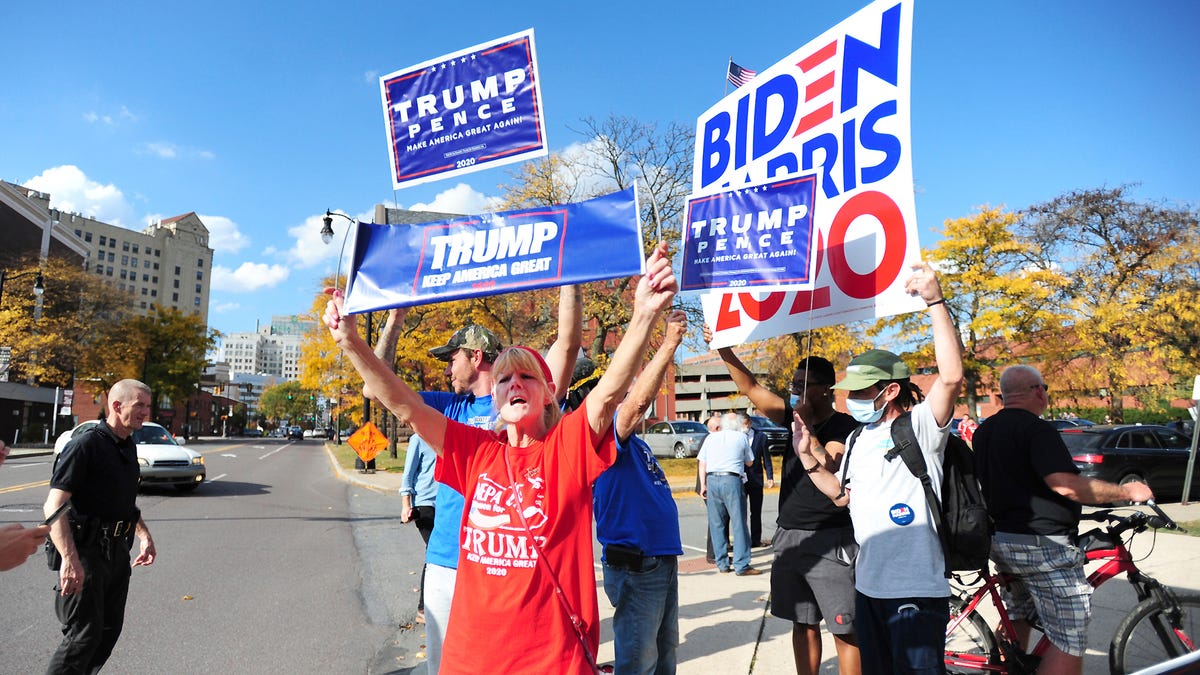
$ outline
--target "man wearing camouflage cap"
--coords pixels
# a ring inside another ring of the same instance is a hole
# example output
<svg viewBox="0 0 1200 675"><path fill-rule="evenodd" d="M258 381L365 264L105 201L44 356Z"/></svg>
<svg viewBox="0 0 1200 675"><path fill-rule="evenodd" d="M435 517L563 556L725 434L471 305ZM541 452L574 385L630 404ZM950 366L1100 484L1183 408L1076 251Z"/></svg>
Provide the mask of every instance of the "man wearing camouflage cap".
<svg viewBox="0 0 1200 675"><path fill-rule="evenodd" d="M492 365L502 348L499 338L490 330L478 324L469 323L453 334L445 345L430 350L431 355L447 364L446 371L453 392L420 392L427 404L442 411L447 418L489 430L494 416L492 393ZM452 488L439 483L434 503L434 526L427 543L424 600L427 635L427 668L431 675L437 673L440 666L441 647L448 623L451 603L456 582L464 497ZM559 333L545 357L557 387L556 396L561 399L565 395L582 341L582 304L580 288L574 285L561 287L558 313ZM396 346L407 309L391 310L376 346L376 355L389 365L394 363ZM369 390L364 386L364 395L371 396Z"/></svg>
<svg viewBox="0 0 1200 675"><path fill-rule="evenodd" d="M864 673L943 673L944 630L948 619L950 588L944 574L944 557L921 483L898 457L886 455L895 446L890 432L894 421L907 413L936 492L941 490L943 457L954 407L963 379L962 356L958 336L933 269L921 262L906 283L906 291L923 299L929 308L938 373L926 396L910 381L911 370L895 353L874 349L851 359L845 378L833 388L848 391L847 412L864 426L848 442L839 477L817 460L820 450L812 447L812 432L797 415L793 423L793 445L803 467L818 488L840 506L848 506L859 550L855 578L856 597L854 622Z"/></svg>

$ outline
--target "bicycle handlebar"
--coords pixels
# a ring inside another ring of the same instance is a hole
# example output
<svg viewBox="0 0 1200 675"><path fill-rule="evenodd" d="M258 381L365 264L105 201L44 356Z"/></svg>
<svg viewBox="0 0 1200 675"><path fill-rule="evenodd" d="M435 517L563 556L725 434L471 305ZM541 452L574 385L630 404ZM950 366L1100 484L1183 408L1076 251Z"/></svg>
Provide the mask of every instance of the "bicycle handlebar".
<svg viewBox="0 0 1200 675"><path fill-rule="evenodd" d="M1117 514L1114 509L1102 509L1087 514L1081 515L1081 519L1113 523L1108 527L1113 534L1132 529L1143 529L1147 527L1157 529L1166 529L1187 532L1184 528L1180 527L1173 519L1160 508L1154 500L1150 500L1144 503L1154 511L1153 515L1138 511L1125 515Z"/></svg>

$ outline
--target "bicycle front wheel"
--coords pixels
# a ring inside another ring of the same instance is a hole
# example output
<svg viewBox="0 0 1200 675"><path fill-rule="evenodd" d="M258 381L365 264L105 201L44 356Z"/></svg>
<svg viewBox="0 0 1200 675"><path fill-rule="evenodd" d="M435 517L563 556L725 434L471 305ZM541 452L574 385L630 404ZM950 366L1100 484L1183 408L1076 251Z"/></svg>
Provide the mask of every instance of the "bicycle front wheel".
<svg viewBox="0 0 1200 675"><path fill-rule="evenodd" d="M964 604L960 601L951 601L949 626L954 627L947 630L945 649L945 662L948 673L977 673L990 670L1001 661L994 634L983 617L974 611L960 619Z"/></svg>
<svg viewBox="0 0 1200 675"><path fill-rule="evenodd" d="M1177 605L1159 596L1151 597L1138 604L1124 619L1118 627L1110 648L1109 656L1111 673L1118 675L1135 672L1196 650L1200 636L1200 594L1174 593Z"/></svg>

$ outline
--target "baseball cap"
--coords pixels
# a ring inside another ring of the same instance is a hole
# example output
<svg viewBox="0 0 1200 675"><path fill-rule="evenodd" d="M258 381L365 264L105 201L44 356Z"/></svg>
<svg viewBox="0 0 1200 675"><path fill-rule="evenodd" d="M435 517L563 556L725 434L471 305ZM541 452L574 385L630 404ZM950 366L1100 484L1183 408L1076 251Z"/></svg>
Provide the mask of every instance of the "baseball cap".
<svg viewBox="0 0 1200 675"><path fill-rule="evenodd" d="M911 374L909 368L896 354L883 350L870 350L850 360L847 370L846 377L832 387L833 389L855 391L867 388L881 381L901 380L909 378Z"/></svg>
<svg viewBox="0 0 1200 675"><path fill-rule="evenodd" d="M477 350L492 358L498 354L501 348L500 342L497 336L487 328L471 322L453 334L446 345L430 350L431 355L442 361L449 361L456 350L463 349Z"/></svg>

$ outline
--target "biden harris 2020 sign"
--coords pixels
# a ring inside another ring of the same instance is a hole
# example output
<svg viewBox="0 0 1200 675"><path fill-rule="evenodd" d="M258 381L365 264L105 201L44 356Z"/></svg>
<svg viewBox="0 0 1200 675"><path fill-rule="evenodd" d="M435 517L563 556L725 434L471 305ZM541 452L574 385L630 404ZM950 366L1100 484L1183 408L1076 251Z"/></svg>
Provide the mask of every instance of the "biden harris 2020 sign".
<svg viewBox="0 0 1200 675"><path fill-rule="evenodd" d="M773 279L769 276L747 277L746 290L730 291L719 275L704 286L713 290L701 296L706 321L713 331L712 347L727 346L803 330L922 309L924 304L903 292L908 266L919 259L911 162L910 99L913 0L878 0L757 75L697 118L692 199L781 184L800 177L812 177L814 191L808 210L812 228L811 242L800 242L802 219L797 217L806 209L799 198L777 199L759 210L782 209L779 214L760 218L751 208L752 222L741 221L749 242L761 240L769 252L782 250L780 237L786 233L811 264L811 278L802 281L793 265L784 270L775 287L752 291L750 279ZM700 237L688 254L700 259L699 244L709 237L707 251L714 251L722 237L714 233L711 222L688 233ZM723 214L728 236L733 220L729 214ZM737 240L725 236L731 249Z"/></svg>
<svg viewBox="0 0 1200 675"><path fill-rule="evenodd" d="M380 78L393 182L396 189L546 155L547 145L533 34L532 29L396 71Z"/></svg>

